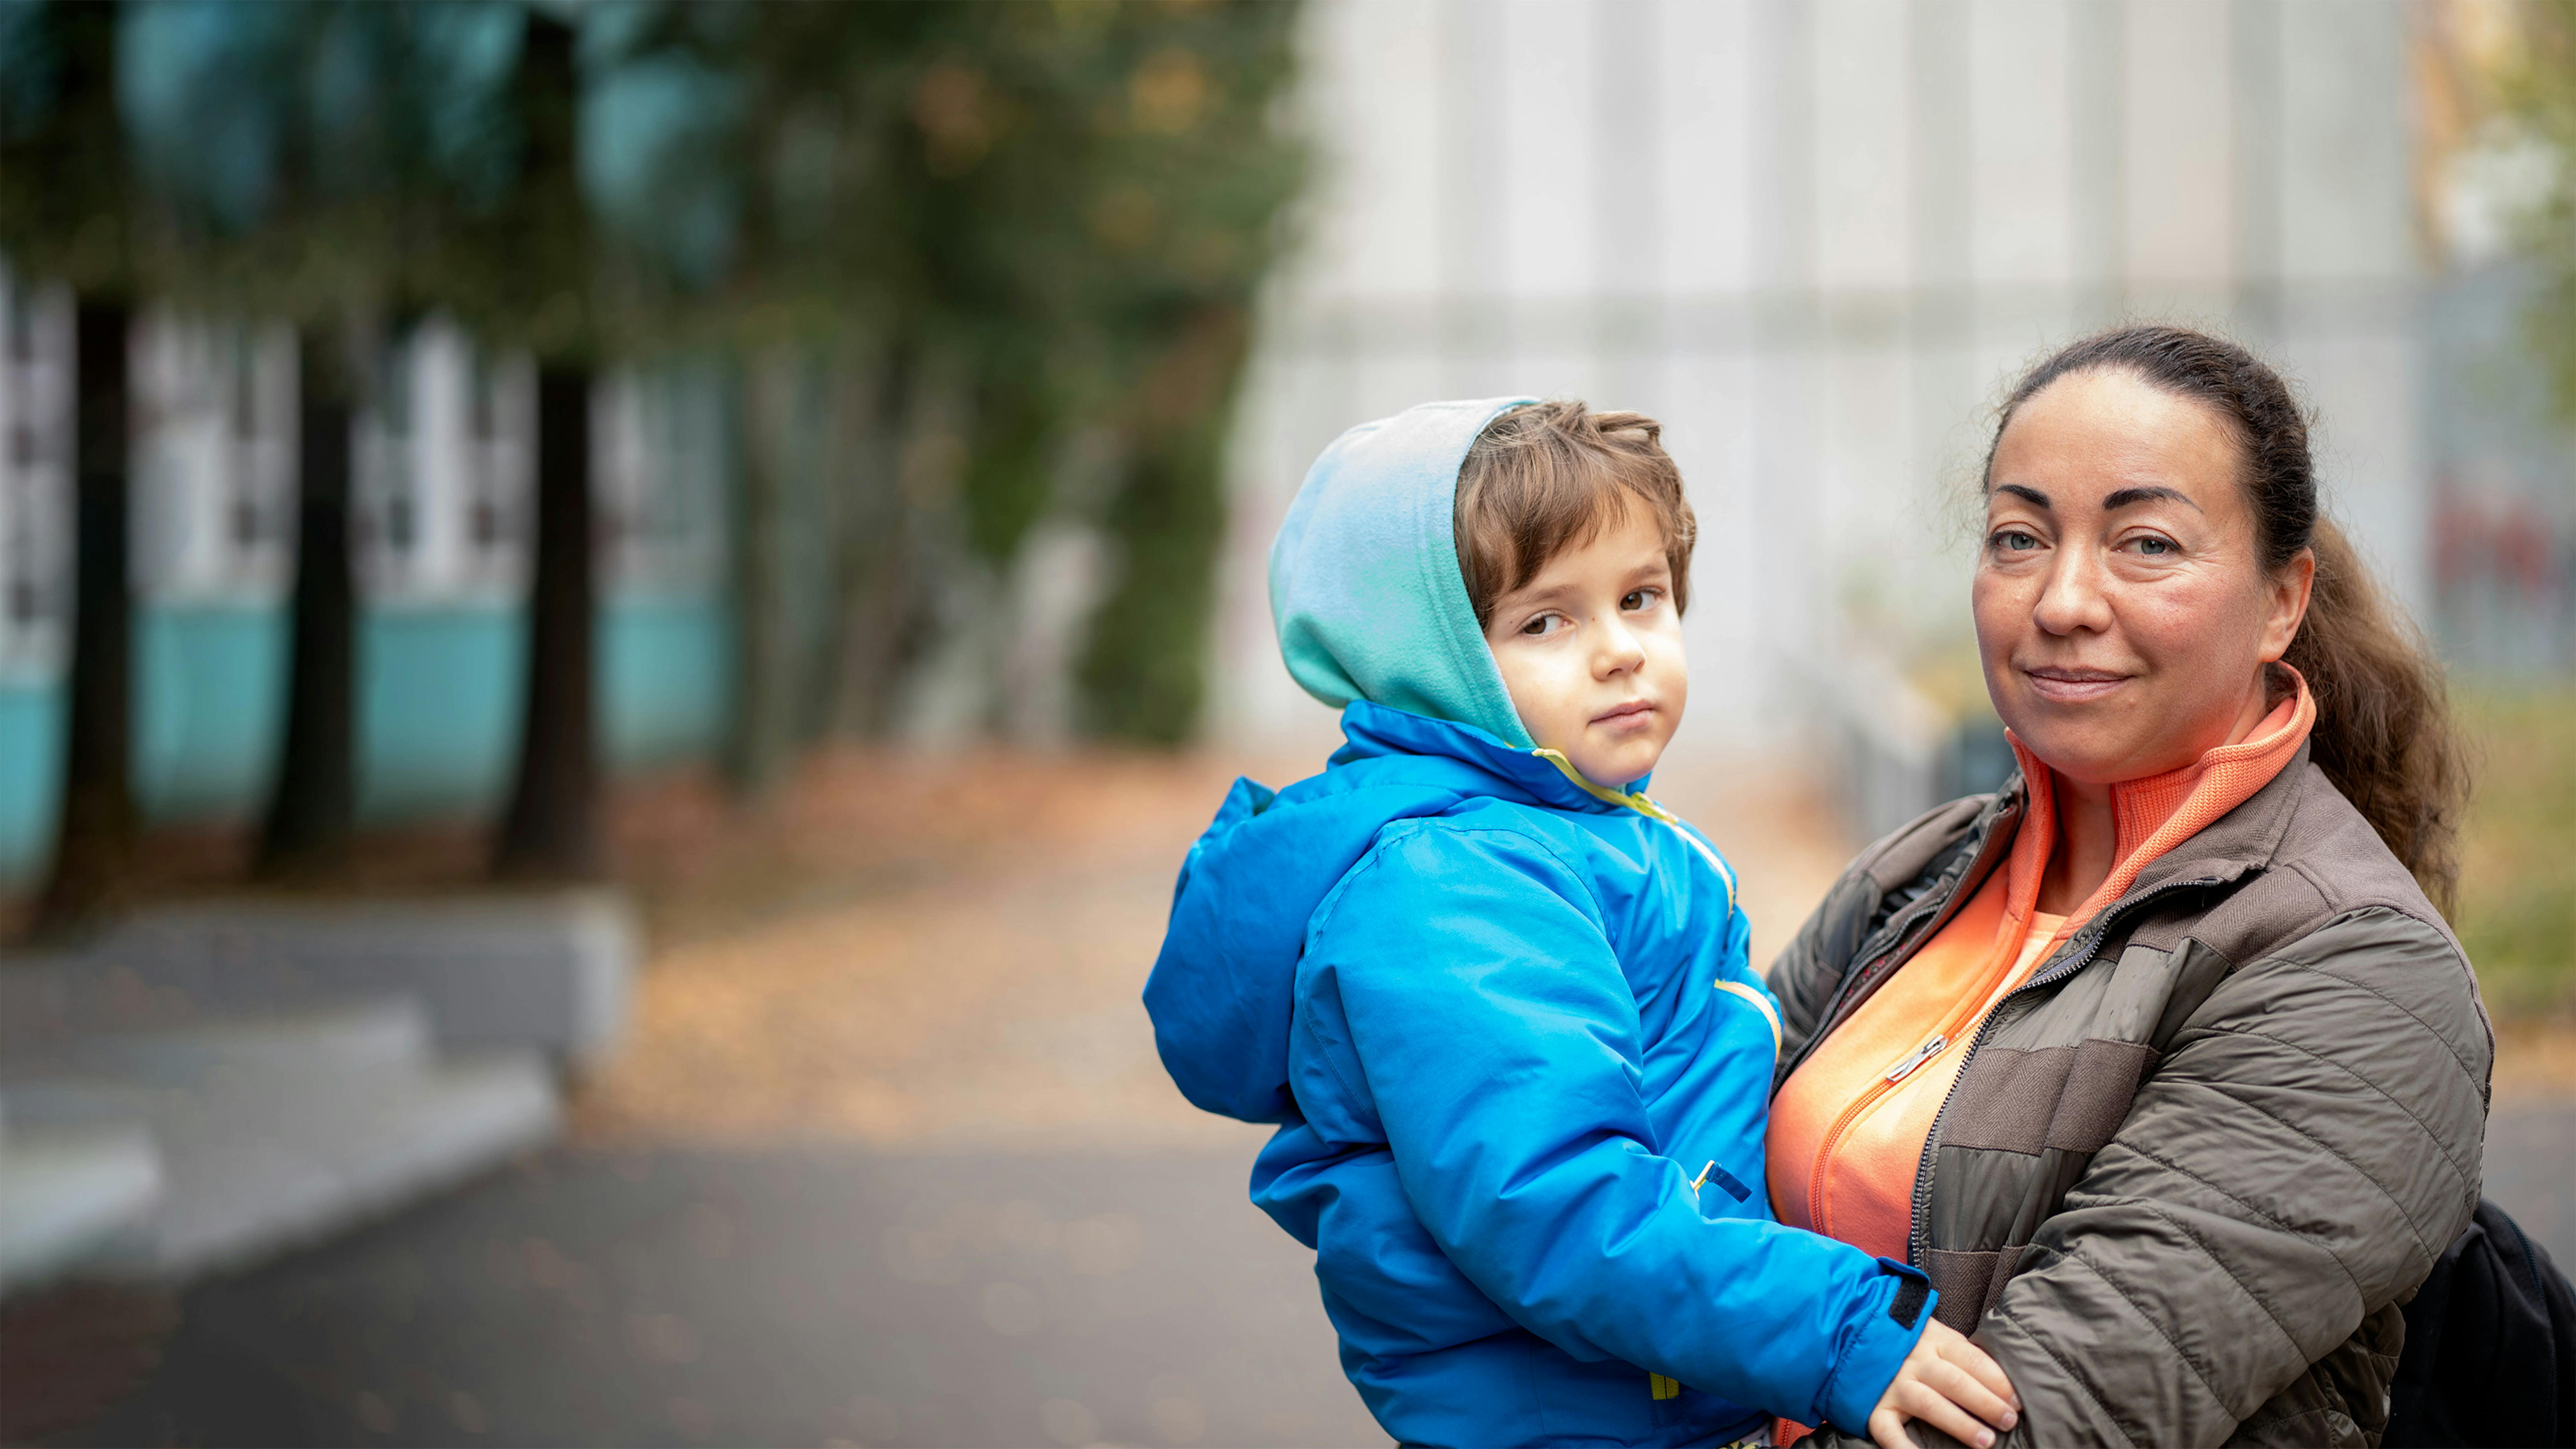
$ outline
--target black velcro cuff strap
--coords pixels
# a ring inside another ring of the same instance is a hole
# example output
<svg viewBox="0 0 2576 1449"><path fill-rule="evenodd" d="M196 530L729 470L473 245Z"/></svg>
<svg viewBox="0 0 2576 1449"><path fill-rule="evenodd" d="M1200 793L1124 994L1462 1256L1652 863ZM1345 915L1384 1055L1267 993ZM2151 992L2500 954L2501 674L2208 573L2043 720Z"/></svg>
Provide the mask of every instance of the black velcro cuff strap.
<svg viewBox="0 0 2576 1449"><path fill-rule="evenodd" d="M1902 1329L1911 1330L1916 1327L1924 1313L1938 1298L1922 1270L1892 1259L1882 1257L1876 1260L1883 1270L1899 1277L1900 1281L1888 1307L1888 1317Z"/></svg>

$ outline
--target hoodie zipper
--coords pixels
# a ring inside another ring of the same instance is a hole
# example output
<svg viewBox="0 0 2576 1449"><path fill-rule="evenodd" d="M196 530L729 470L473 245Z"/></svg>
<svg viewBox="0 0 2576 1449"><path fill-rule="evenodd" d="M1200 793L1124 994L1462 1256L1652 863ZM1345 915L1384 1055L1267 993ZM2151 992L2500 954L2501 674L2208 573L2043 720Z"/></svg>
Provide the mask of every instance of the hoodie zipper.
<svg viewBox="0 0 2576 1449"><path fill-rule="evenodd" d="M2211 888L2223 883L2224 876L2205 876L2186 881L2168 882L2106 908L2083 934L2083 949L2071 958L2046 966L1995 1003L1978 1024L1927 1134L1918 1167L1910 1209L1908 1263L1920 1268L1929 1245L1924 1226L1931 1188L1931 1169L1944 1120L1974 1056L2008 1003L2022 994L2064 980L2090 964L2117 923L2152 901L2183 890Z"/></svg>
<svg viewBox="0 0 2576 1449"><path fill-rule="evenodd" d="M1936 1034L1909 1053L1884 1075L1884 1081L1891 1085L1900 1083L1922 1064L1936 1056L1950 1043L1946 1034Z"/></svg>
<svg viewBox="0 0 2576 1449"><path fill-rule="evenodd" d="M1831 1234L1826 1207L1827 1187L1836 1150L1860 1117L1928 1062L1934 1060L1953 1043L1953 1035L1966 1026L1977 1008L2016 965L2012 955L2000 955L1991 965L1976 988L1961 997L1958 1007L1936 1032L1901 1057L1836 1116L1818 1146L1810 1178L1807 1207L1808 1226L1821 1233ZM1967 894L1960 889L1953 896Z"/></svg>

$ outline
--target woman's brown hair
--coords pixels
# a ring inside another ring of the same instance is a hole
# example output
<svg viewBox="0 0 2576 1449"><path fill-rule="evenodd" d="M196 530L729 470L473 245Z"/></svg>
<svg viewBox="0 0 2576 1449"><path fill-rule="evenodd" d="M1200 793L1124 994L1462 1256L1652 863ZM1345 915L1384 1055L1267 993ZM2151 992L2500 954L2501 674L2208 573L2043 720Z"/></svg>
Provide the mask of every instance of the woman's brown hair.
<svg viewBox="0 0 2576 1449"><path fill-rule="evenodd" d="M1565 549L1585 542L1630 506L1642 507L1663 538L1676 612L1687 609L1689 570L1697 528L1678 468L1660 443L1660 423L1637 412L1590 412L1581 401L1555 400L1511 408L1492 421L1474 441L1461 465L1452 519L1461 570L1480 629L1489 628L1496 601L1527 583Z"/></svg>
<svg viewBox="0 0 2576 1449"><path fill-rule="evenodd" d="M2220 338L2175 326L2135 325L2109 329L2069 344L2024 375L2003 405L1995 430L1996 442L2021 406L2057 379L2079 373L2113 369L2210 408L2230 425L2245 457L2244 482L2256 521L2259 558L2275 574L2308 549L2317 563L2308 610L2284 661L2306 678L2318 715L2309 740L2312 759L2439 905L2450 907L2457 878L2456 837L2469 786L2465 749L2450 719L2443 673L2418 633L2397 614L2340 528L2319 513L2307 417L2284 379L2245 349ZM1986 469L1990 488L1994 444L1990 441Z"/></svg>

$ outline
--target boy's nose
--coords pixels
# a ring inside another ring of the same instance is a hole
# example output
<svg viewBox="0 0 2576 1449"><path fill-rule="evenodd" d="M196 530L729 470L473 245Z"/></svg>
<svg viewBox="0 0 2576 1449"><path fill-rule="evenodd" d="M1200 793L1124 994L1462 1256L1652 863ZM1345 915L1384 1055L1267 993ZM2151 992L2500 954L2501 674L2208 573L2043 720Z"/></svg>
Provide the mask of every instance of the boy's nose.
<svg viewBox="0 0 2576 1449"><path fill-rule="evenodd" d="M1637 668L1643 661L1642 645L1634 632L1614 615L1597 634L1598 648L1595 658L1595 672L1603 678Z"/></svg>

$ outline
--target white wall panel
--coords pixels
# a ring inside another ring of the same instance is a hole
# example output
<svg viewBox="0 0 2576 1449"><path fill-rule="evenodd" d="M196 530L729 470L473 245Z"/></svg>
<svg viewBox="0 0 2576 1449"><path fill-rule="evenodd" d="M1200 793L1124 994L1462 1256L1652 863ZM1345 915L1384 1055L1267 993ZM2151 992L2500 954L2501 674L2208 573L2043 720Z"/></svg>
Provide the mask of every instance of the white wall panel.
<svg viewBox="0 0 2576 1449"><path fill-rule="evenodd" d="M2018 369L2082 331L2123 315L2171 315L2238 331L2305 381L2324 413L2320 444L2339 507L2410 599L2427 546L2415 419L2402 0L1365 0L1314 5L1313 111L1327 168L1315 254L1276 286L1245 423L1221 648L1219 728L1234 738L1309 738L1319 711L1299 703L1271 644L1260 572L1270 533L1308 459L1344 426L1435 396L1567 394L1659 416L1703 523L1689 638L1698 682L1684 740L1719 749L1800 747L1865 648L1902 667L1964 634L1967 547L1956 504L1985 447L1986 411ZM2268 256L2282 256L2290 285L2273 289Z"/></svg>

